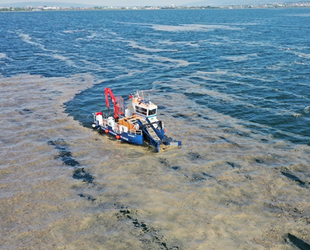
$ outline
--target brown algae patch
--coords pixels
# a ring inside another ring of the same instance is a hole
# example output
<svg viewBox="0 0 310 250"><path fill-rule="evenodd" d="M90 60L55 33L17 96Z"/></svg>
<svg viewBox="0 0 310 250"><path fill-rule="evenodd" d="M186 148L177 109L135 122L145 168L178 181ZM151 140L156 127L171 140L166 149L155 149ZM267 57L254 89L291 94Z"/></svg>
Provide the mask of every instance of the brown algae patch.
<svg viewBox="0 0 310 250"><path fill-rule="evenodd" d="M71 117L64 113L64 103L73 98L76 93L93 85L95 81L90 75L79 75L68 78L46 78L38 76L22 75L0 79L1 88L0 99L2 130L0 137L1 146L0 187L1 224L0 231L0 241L3 248L28 249L230 249L281 249L306 246L310 243L309 156L309 147L278 140L258 133L240 125L239 121L208 109L195 109L195 103L184 95L171 93L168 99L155 96L154 102L160 102L165 109L161 115L166 124L170 136L182 140L183 147L166 149L156 155L149 147L138 147L116 141L82 126ZM187 106L181 113L177 108L181 106Z"/></svg>

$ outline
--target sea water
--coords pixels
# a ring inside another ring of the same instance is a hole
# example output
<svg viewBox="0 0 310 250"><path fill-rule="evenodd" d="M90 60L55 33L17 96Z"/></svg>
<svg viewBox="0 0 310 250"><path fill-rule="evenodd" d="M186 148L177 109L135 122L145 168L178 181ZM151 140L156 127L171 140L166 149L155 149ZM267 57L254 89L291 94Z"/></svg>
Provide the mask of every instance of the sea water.
<svg viewBox="0 0 310 250"><path fill-rule="evenodd" d="M309 80L310 52L310 8L295 8L288 9L115 11L72 11L0 13L0 105L1 109L0 160L0 246L4 249L295 249L310 245L310 200L309 195L310 163L310 84ZM115 95L121 95L126 99L137 90L147 90L144 95L159 106L159 118L165 122L168 135L183 142L181 148L165 148L159 153L147 145L137 146L125 144L91 129L92 113L105 110L104 88L110 87Z"/></svg>

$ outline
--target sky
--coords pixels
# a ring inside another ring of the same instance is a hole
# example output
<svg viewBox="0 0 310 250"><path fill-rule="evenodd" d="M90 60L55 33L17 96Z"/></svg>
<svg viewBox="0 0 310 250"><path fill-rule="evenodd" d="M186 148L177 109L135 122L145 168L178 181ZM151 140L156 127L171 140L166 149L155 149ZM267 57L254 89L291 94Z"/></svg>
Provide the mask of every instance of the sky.
<svg viewBox="0 0 310 250"><path fill-rule="evenodd" d="M169 6L173 5L177 6L188 5L194 6L201 5L207 6L208 5L214 6L225 5L252 4L258 4L274 2L282 3L285 2L301 2L305 0L155 0L97 0L0 0L0 6L6 4L27 2L28 3L34 2L39 3L41 2L46 4L43 5L49 5L46 3L67 3L82 4L102 6L162 6ZM197 3L199 4L192 4Z"/></svg>
<svg viewBox="0 0 310 250"><path fill-rule="evenodd" d="M202 0L155 0L157 1L151 0L118 0L0 0L0 5L3 4L15 3L24 2L46 2L44 3L51 2L76 3L105 6L169 6L173 4L177 6L178 6L194 2L199 2ZM230 0L233 5L234 0ZM208 2L208 0L204 0L203 2Z"/></svg>

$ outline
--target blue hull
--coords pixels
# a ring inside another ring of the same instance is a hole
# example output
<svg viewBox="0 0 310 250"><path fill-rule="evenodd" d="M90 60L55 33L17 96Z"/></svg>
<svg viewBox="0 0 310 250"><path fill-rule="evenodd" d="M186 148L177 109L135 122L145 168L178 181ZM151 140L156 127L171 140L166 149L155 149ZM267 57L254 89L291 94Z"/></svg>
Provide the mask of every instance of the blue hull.
<svg viewBox="0 0 310 250"><path fill-rule="evenodd" d="M126 133L122 133L120 136L120 138L121 140L126 142L135 144L140 145L144 144L143 143L143 135L135 135Z"/></svg>
<svg viewBox="0 0 310 250"><path fill-rule="evenodd" d="M143 145L143 135L135 134L128 133L124 132L120 134L119 134L112 130L113 129L109 126L106 127L102 126L98 126L98 127L101 131L106 133L106 130L108 130L108 133L114 137L119 136L119 139L125 142L138 145Z"/></svg>
<svg viewBox="0 0 310 250"><path fill-rule="evenodd" d="M104 120L102 118L102 113L98 112L94 117L94 122L92 123L92 127L104 133L114 136L117 140L121 140L125 142L137 145L143 145L144 141L155 147L156 151L159 152L161 145L169 146L181 146L181 142L166 136L163 122L156 120L155 122L151 122L147 117L142 121L135 116L131 116L125 117L120 120L116 122L114 118L110 116ZM99 120L100 122L101 125L99 125Z"/></svg>

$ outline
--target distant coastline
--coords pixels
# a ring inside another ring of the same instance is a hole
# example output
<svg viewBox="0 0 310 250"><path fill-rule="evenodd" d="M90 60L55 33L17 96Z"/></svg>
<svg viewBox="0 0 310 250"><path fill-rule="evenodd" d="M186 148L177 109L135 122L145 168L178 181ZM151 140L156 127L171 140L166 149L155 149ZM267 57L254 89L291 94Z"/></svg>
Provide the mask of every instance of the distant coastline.
<svg viewBox="0 0 310 250"><path fill-rule="evenodd" d="M40 6L39 5L35 6L30 6L30 5L22 7L18 7L10 6L7 3L3 8L0 4L0 12L32 11L53 11L76 10L135 10L166 10L171 9L169 10L204 9L260 9L267 8L265 9L276 8L299 8L310 7L310 2L297 2L295 3L285 3L261 4L239 5L215 6L176 6L172 5L168 6L127 6L129 7L123 6L91 6L83 5L77 6L79 5L70 6L70 4L67 6L58 6L54 4L49 5L47 4Z"/></svg>

